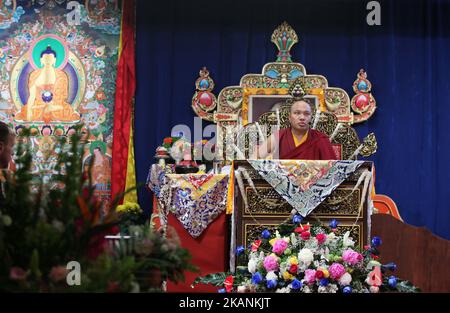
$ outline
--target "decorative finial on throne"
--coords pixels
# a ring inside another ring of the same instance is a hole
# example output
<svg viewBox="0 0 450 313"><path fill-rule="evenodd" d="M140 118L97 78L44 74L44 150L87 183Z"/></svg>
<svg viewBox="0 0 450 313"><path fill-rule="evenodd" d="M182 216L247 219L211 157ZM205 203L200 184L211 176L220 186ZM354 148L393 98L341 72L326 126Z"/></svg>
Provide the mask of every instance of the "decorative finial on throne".
<svg viewBox="0 0 450 313"><path fill-rule="evenodd" d="M294 101L303 99L304 97L307 93L307 88L305 82L303 78L298 78L292 83L289 89L289 93L292 97Z"/></svg>
<svg viewBox="0 0 450 313"><path fill-rule="evenodd" d="M298 38L296 33L290 25L285 21L275 29L271 37L271 41L276 45L279 51L277 55L277 59L276 62L292 62L291 56L290 54L290 50L294 44L298 43Z"/></svg>
<svg viewBox="0 0 450 313"><path fill-rule="evenodd" d="M209 76L209 72L206 67L202 67L199 72L199 76L195 82L196 91L192 99L192 107L198 116L206 120L210 121L214 121L214 117L213 112L217 105L217 101L216 97L212 92L215 85L213 79Z"/></svg>
<svg viewBox="0 0 450 313"><path fill-rule="evenodd" d="M353 89L355 93L351 100L351 109L356 113L353 117L353 123L359 123L368 120L373 114L376 108L376 102L371 92L372 86L371 82L367 78L367 74L364 69L360 69L360 70L357 74L357 78L353 84Z"/></svg>

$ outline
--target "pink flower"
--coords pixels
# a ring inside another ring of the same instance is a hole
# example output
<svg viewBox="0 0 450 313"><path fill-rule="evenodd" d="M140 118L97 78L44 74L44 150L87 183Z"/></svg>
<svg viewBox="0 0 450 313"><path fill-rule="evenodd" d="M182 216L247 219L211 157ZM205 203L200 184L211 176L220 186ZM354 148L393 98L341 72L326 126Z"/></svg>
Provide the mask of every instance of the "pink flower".
<svg viewBox="0 0 450 313"><path fill-rule="evenodd" d="M288 245L288 244L285 240L281 239L277 239L274 243L273 247L272 252L276 253L280 255L285 251Z"/></svg>
<svg viewBox="0 0 450 313"><path fill-rule="evenodd" d="M54 268L53 266L49 274L49 278L54 282L58 282L63 280L65 279L67 275L67 271L66 267L62 266L55 266Z"/></svg>
<svg viewBox="0 0 450 313"><path fill-rule="evenodd" d="M263 264L265 268L268 272L278 270L279 266L278 261L276 257L272 255L270 255L264 258Z"/></svg>
<svg viewBox="0 0 450 313"><path fill-rule="evenodd" d="M322 233L317 235L316 234L316 238L317 240L319 245L324 243L325 242L327 237L326 236L326 235Z"/></svg>
<svg viewBox="0 0 450 313"><path fill-rule="evenodd" d="M28 275L26 271L19 267L12 267L10 270L10 279L13 280L18 281L22 281L26 279L27 275Z"/></svg>
<svg viewBox="0 0 450 313"><path fill-rule="evenodd" d="M341 276L345 274L345 268L342 264L338 263L334 263L328 268L330 275L330 277L335 280L338 280Z"/></svg>
<svg viewBox="0 0 450 313"><path fill-rule="evenodd" d="M305 272L304 281L309 284L310 284L314 283L315 279L316 271L312 269L306 269Z"/></svg>
<svg viewBox="0 0 450 313"><path fill-rule="evenodd" d="M354 265L360 262L363 258L363 256L359 253L351 249L348 249L344 251L342 257L344 261L350 265Z"/></svg>

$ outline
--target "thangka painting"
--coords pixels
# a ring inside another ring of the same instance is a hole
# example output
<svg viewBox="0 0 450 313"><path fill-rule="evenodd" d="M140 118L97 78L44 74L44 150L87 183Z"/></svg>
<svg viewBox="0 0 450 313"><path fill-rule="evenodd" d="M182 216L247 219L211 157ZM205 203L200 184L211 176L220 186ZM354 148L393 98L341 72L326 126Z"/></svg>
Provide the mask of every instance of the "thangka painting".
<svg viewBox="0 0 450 313"><path fill-rule="evenodd" d="M33 135L31 141L34 157L33 172L40 172L47 182L52 173L52 165L58 160L54 145L58 136L69 136L77 124L83 124L84 130L88 134L86 149L83 159L83 165L86 169L93 161L92 176L98 196L105 200L110 199L111 154L116 72L120 35L121 7L118 0L97 0L77 1L55 0L0 0L0 120L10 125L18 133L25 127L30 128Z"/></svg>

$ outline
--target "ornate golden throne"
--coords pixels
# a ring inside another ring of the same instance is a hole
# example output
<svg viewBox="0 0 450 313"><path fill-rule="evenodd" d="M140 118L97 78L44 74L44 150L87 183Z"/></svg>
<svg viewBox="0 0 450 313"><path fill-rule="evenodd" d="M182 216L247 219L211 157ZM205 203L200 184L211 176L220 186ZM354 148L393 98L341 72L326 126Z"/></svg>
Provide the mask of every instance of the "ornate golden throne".
<svg viewBox="0 0 450 313"><path fill-rule="evenodd" d="M196 83L196 91L192 99L192 108L199 117L217 124L217 157L225 164L230 164L232 160L235 168L245 168L247 175L244 180L244 194L238 192L235 201L235 211L232 224L234 228L233 233L237 245L242 244L246 246L256 238L264 228L273 228L288 218L293 208L274 191L246 161L256 146L267 138L275 129L288 127L289 104L290 92L301 79L307 93L305 97L314 104L312 127L328 135L339 160L356 160L359 156L367 157L375 153L377 149L376 136L371 132L361 141L352 125L366 121L375 113L376 102L371 92L372 86L364 69L359 71L352 87L355 94L350 98L345 89L329 86L325 76L307 73L304 65L292 61L290 50L298 41L297 33L285 22L276 28L271 37L278 50L276 61L264 65L261 74L246 74L241 78L239 86L231 86L223 88L217 97L212 92L215 84L206 68L202 69ZM382 213L390 214L400 219L395 203L388 196L376 195L372 189L367 199L362 199L362 186L354 188L364 170L372 170L372 162L365 162L363 166L338 187L308 218L327 223L334 218L340 222L337 232L350 230L361 249L368 236L368 219L371 213L367 210L373 206ZM242 198L246 197L246 206Z"/></svg>

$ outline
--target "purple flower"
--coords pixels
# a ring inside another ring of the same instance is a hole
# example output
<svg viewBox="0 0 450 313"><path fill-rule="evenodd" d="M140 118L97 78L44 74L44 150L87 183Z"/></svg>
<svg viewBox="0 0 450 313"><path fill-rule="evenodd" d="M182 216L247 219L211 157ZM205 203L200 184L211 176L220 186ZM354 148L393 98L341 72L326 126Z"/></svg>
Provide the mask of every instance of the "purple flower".
<svg viewBox="0 0 450 313"><path fill-rule="evenodd" d="M330 283L329 282L327 278L323 278L321 279L320 280L320 286L326 286Z"/></svg>
<svg viewBox="0 0 450 313"><path fill-rule="evenodd" d="M388 280L388 283L391 288L395 288L397 285L397 278L394 276L390 276Z"/></svg>
<svg viewBox="0 0 450 313"><path fill-rule="evenodd" d="M258 272L257 272L253 275L252 276L252 283L256 285L260 283L263 279L261 274Z"/></svg>
<svg viewBox="0 0 450 313"><path fill-rule="evenodd" d="M277 281L275 280L271 280L267 281L267 285L266 283L267 288L271 289L276 287L277 285Z"/></svg>
<svg viewBox="0 0 450 313"><path fill-rule="evenodd" d="M240 246L236 248L236 255L238 255L238 256L242 254L245 250L246 249L242 246Z"/></svg>
<svg viewBox="0 0 450 313"><path fill-rule="evenodd" d="M295 290L297 290L301 288L302 286L302 285L301 281L300 281L296 279L294 279L291 284L291 288Z"/></svg>
<svg viewBox="0 0 450 313"><path fill-rule="evenodd" d="M380 246L382 243L381 239L379 238L381 237L376 237L378 236L372 238L372 245L376 247Z"/></svg>
<svg viewBox="0 0 450 313"><path fill-rule="evenodd" d="M293 216L293 220L292 218L294 224L299 224L301 223L303 219L300 215L297 214Z"/></svg>
<svg viewBox="0 0 450 313"><path fill-rule="evenodd" d="M336 219L334 219L329 223L329 227L333 229L337 228L337 227L339 223Z"/></svg>
<svg viewBox="0 0 450 313"><path fill-rule="evenodd" d="M345 286L343 289L343 293L352 293L352 289L351 286Z"/></svg>
<svg viewBox="0 0 450 313"><path fill-rule="evenodd" d="M226 293L226 289L224 288L220 289L219 288L218 293Z"/></svg>
<svg viewBox="0 0 450 313"><path fill-rule="evenodd" d="M381 270L383 271L387 270L394 271L396 270L396 264L392 262L389 263L381 266Z"/></svg>
<svg viewBox="0 0 450 313"><path fill-rule="evenodd" d="M269 231L266 229L264 230L263 230L262 234L262 238L266 239L270 238L270 234L271 235Z"/></svg>

